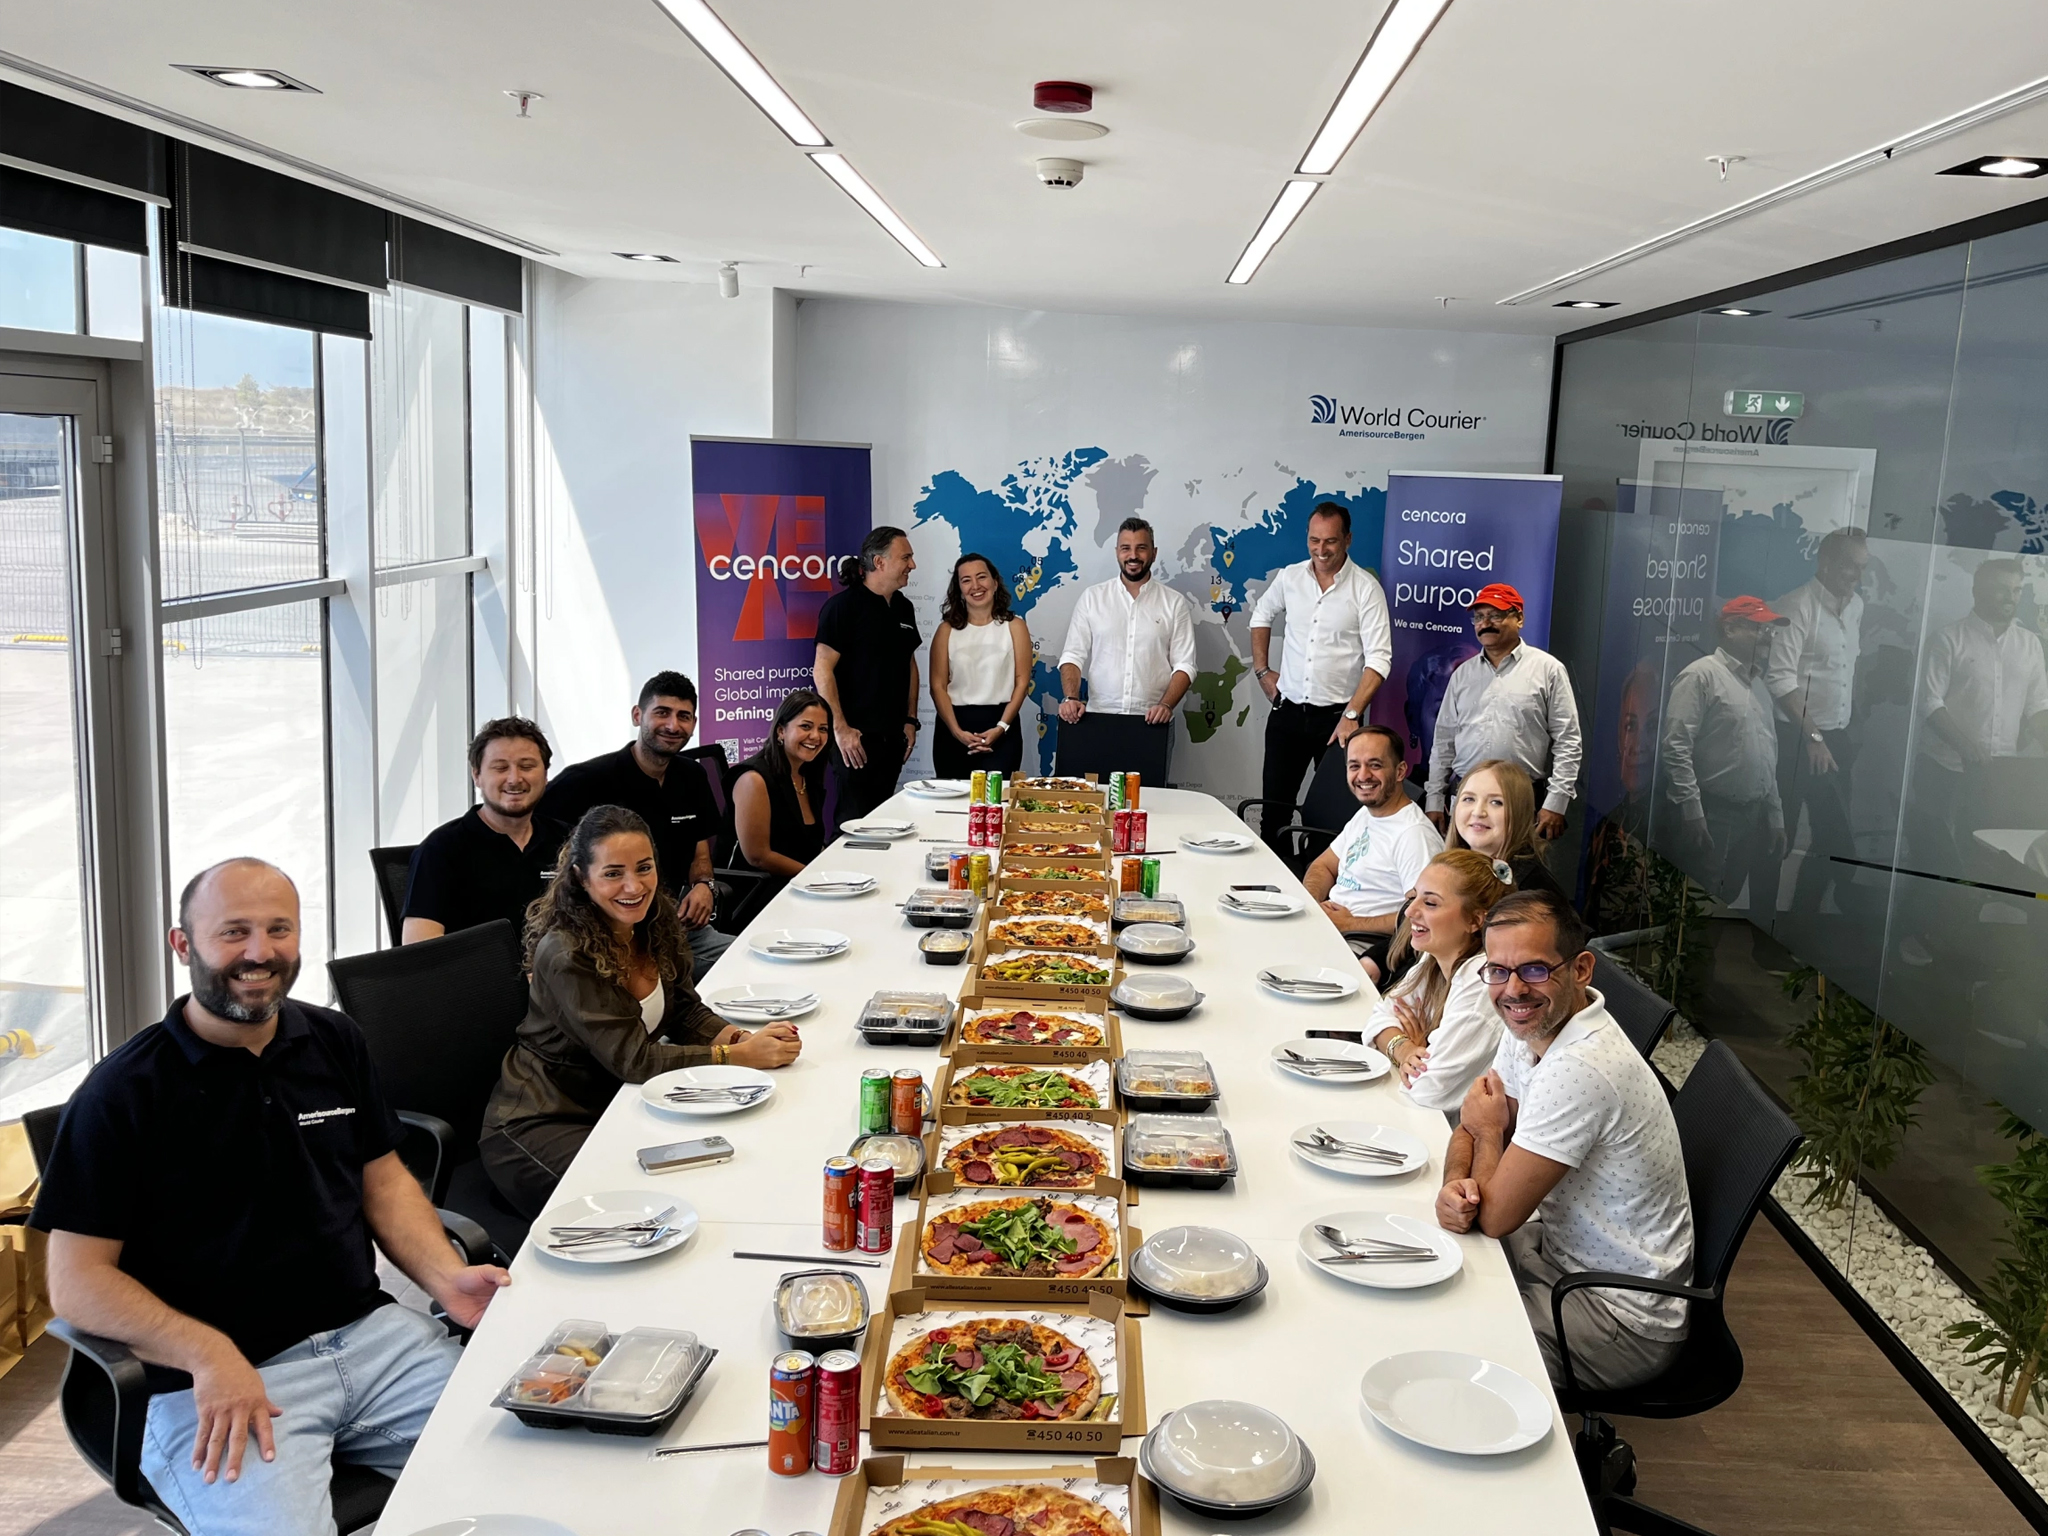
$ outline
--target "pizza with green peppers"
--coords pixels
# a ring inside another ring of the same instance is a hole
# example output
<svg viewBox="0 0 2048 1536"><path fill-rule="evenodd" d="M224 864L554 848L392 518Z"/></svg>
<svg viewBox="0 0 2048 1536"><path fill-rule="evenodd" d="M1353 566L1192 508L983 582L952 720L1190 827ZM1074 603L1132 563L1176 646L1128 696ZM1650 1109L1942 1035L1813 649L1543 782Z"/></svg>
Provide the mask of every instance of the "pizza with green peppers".
<svg viewBox="0 0 2048 1536"><path fill-rule="evenodd" d="M990 1064L960 1071L949 1086L947 1104L982 1108L1093 1109L1103 1107L1095 1089L1073 1074L1059 1069L1003 1064Z"/></svg>

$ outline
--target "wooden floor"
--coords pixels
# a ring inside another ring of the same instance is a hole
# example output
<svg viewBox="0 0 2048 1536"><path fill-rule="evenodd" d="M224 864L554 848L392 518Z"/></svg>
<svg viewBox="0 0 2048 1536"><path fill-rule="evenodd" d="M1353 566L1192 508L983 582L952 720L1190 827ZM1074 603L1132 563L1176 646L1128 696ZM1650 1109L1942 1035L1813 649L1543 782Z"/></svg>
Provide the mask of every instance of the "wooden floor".
<svg viewBox="0 0 2048 1536"><path fill-rule="evenodd" d="M1872 1532L1929 1536L2024 1536L2029 1526L1768 1224L1757 1221L1730 1283L1730 1315L1749 1367L1737 1397L1708 1415L1676 1422L1622 1421L1622 1432L1639 1451L1641 1499L1725 1536L1862 1536ZM136 1536L155 1527L119 1504L70 1449L53 1401L65 1351L47 1338L0 1385L0 1536Z"/></svg>

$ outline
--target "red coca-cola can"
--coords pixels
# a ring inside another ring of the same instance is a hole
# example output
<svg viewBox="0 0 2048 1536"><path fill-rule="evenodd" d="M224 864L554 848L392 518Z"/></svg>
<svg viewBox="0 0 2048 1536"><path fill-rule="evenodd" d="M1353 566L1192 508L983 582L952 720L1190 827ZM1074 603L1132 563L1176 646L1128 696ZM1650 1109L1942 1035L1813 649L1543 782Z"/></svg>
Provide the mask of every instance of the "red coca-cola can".
<svg viewBox="0 0 2048 1536"><path fill-rule="evenodd" d="M833 1350L819 1358L816 1369L815 1406L816 1437L813 1456L815 1470L835 1477L852 1472L858 1458L861 1367L859 1356L850 1350Z"/></svg>
<svg viewBox="0 0 2048 1536"><path fill-rule="evenodd" d="M986 831L986 818L988 807L981 804L973 804L968 809L968 842L970 847L978 848L988 846Z"/></svg>
<svg viewBox="0 0 2048 1536"><path fill-rule="evenodd" d="M1112 852L1116 854L1128 854L1131 850L1131 812L1119 809L1113 815Z"/></svg>
<svg viewBox="0 0 2048 1536"><path fill-rule="evenodd" d="M857 1245L861 1252L876 1254L889 1252L893 1237L893 1208L896 1168L888 1159L876 1157L863 1160L859 1165L859 1214Z"/></svg>
<svg viewBox="0 0 2048 1536"><path fill-rule="evenodd" d="M1129 852L1133 854L1142 854L1147 851L1148 825L1149 813L1141 808L1122 813L1130 817Z"/></svg>
<svg viewBox="0 0 2048 1536"><path fill-rule="evenodd" d="M856 1247L858 1223L858 1166L852 1158L840 1155L827 1158L824 1167L823 1217L823 1246L830 1251L850 1251Z"/></svg>
<svg viewBox="0 0 2048 1536"><path fill-rule="evenodd" d="M1004 830L1005 808L1000 804L991 804L985 807L985 846L996 849L1001 844Z"/></svg>

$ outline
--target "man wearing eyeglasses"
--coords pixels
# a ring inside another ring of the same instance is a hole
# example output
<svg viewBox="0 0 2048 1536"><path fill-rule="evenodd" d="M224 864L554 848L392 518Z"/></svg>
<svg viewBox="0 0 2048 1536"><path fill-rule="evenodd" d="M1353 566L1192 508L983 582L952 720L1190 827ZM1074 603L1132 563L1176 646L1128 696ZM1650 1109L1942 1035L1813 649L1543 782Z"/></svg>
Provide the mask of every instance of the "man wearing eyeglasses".
<svg viewBox="0 0 2048 1536"><path fill-rule="evenodd" d="M1594 962L1584 921L1554 892L1531 890L1504 897L1486 918L1483 977L1506 1028L1491 1069L1472 1085L1445 1157L1446 1177L1435 1207L1440 1225L1454 1232L1477 1228L1504 1242L1552 1382L1563 1388L1565 1344L1578 1385L1613 1390L1647 1382L1671 1367L1686 1335L1686 1302L1677 1296L1646 1290L1588 1287L1565 1294L1561 1342L1552 1305L1552 1289L1562 1276L1587 1271L1616 1272L1671 1286L1690 1282L1694 1234L1681 1146L1668 1102L1653 1071L1612 1019L1590 981Z"/></svg>

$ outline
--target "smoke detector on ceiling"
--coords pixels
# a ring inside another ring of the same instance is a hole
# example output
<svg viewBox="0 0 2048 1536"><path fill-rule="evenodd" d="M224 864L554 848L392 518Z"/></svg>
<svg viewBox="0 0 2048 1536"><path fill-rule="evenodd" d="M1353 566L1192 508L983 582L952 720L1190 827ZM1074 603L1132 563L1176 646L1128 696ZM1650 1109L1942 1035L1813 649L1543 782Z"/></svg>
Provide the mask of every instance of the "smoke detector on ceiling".
<svg viewBox="0 0 2048 1536"><path fill-rule="evenodd" d="M1086 168L1082 162L1064 158L1041 158L1034 162L1038 179L1047 186L1058 188L1070 188L1080 184Z"/></svg>

